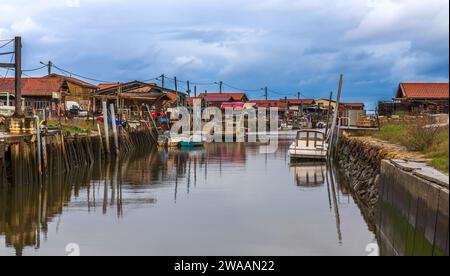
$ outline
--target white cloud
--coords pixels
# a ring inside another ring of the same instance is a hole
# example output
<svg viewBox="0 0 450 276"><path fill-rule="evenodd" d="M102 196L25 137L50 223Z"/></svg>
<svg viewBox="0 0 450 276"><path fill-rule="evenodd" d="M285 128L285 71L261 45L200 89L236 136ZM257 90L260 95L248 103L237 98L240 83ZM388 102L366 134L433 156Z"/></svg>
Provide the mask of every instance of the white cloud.
<svg viewBox="0 0 450 276"><path fill-rule="evenodd" d="M39 32L42 30L42 27L37 23L30 17L26 17L24 20L16 21L11 25L11 31L14 33L23 34Z"/></svg>
<svg viewBox="0 0 450 276"><path fill-rule="evenodd" d="M67 7L72 8L79 8L81 5L81 1L79 0L66 0L65 3Z"/></svg>
<svg viewBox="0 0 450 276"><path fill-rule="evenodd" d="M174 64L178 66L184 67L201 68L203 65L203 60L195 56L179 56L175 58L174 63Z"/></svg>
<svg viewBox="0 0 450 276"><path fill-rule="evenodd" d="M267 85L275 90L294 91L299 89L323 97L335 88L336 79L339 73L345 73L347 81L346 87L351 94L353 82L377 85L377 91L391 92L395 83L401 80L423 80L448 79L449 0L316 0L237 0L221 1L195 0L187 1L175 0L155 1L133 0L92 0L83 2L75 0L0 0L0 38L7 38L21 34L26 44L26 56L23 61L34 68L40 60L53 60L56 64L98 78L126 80L159 75L164 72L184 79L212 81L222 80L252 89ZM21 13L21 19L14 15Z"/></svg>

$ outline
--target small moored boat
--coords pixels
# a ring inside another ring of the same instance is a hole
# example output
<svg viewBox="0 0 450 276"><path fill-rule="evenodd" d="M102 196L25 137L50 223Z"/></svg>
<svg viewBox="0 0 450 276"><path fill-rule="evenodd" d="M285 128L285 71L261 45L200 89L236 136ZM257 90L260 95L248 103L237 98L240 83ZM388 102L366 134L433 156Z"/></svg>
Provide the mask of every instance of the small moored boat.
<svg viewBox="0 0 450 276"><path fill-rule="evenodd" d="M323 160L327 158L328 149L328 145L326 141L325 135L323 131L317 129L312 129L310 130L302 130L298 131L295 141L290 145L288 153L291 159L314 159Z"/></svg>
<svg viewBox="0 0 450 276"><path fill-rule="evenodd" d="M202 147L204 146L204 142L202 141L194 141L193 137L192 135L189 139L181 141L179 144L180 144L180 147L185 148L191 148Z"/></svg>

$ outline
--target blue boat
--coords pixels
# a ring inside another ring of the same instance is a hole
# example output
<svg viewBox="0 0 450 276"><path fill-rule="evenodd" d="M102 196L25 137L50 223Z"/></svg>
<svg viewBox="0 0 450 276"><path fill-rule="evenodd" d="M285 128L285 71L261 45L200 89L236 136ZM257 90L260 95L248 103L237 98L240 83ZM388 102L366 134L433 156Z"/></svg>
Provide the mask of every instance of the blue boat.
<svg viewBox="0 0 450 276"><path fill-rule="evenodd" d="M204 145L204 143L202 142L184 141L180 142L180 147L185 148L190 148L203 147Z"/></svg>

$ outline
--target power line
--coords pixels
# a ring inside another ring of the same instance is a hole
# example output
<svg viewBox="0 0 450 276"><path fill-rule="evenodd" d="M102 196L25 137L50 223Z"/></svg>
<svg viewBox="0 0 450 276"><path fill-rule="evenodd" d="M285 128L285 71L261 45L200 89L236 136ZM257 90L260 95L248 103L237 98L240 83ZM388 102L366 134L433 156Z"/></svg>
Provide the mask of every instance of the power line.
<svg viewBox="0 0 450 276"><path fill-rule="evenodd" d="M64 72L70 75L74 76L88 80L97 82L102 83L113 83L115 82L109 81L101 80L84 76L68 71L60 68L53 64L52 65L52 66L60 71Z"/></svg>
<svg viewBox="0 0 450 276"><path fill-rule="evenodd" d="M10 70L11 70L11 68L7 68L5 75L3 78L4 81L8 75ZM10 62L11 64L14 57L13 54L10 59Z"/></svg>
<svg viewBox="0 0 450 276"><path fill-rule="evenodd" d="M47 67L47 65L42 66L37 68L31 69L25 69L21 71L23 72L32 72L40 70Z"/></svg>
<svg viewBox="0 0 450 276"><path fill-rule="evenodd" d="M14 39L13 39L11 40L10 40L4 44L0 46L0 49L7 46L8 45L14 41Z"/></svg>
<svg viewBox="0 0 450 276"><path fill-rule="evenodd" d="M260 89L246 89L238 88L226 83L222 83L226 86L233 89L241 91L250 92L258 92L262 90Z"/></svg>
<svg viewBox="0 0 450 276"><path fill-rule="evenodd" d="M51 63L51 67L54 67L65 75L75 76L84 79L101 83L114 83L116 82L103 80L85 76L66 70L55 65ZM156 77L142 81L142 82L146 82L155 80L157 81L163 79L172 80L177 86L181 83L180 87L186 90L187 89L184 85L187 81L180 80L175 78L166 77L164 74L160 76ZM224 85L232 89L245 92L259 92L265 89L264 88L260 89L246 89L237 87L225 82L220 82ZM219 82L190 82L190 84L198 86L210 86L217 85ZM267 89L267 91L280 96L294 95L294 93L289 93L279 92L272 89ZM31 69L27 69L21 70L24 72L32 72L40 70L48 67L48 65L44 65L39 67ZM4 78L6 78L6 76L9 72L9 70L15 70L13 69L8 69L6 74ZM6 45L10 43L14 40L10 40ZM267 92L265 92L264 96L267 97ZM307 97L299 92L303 97ZM12 61L13 55L11 58L11 63ZM29 75L23 74L27 77Z"/></svg>

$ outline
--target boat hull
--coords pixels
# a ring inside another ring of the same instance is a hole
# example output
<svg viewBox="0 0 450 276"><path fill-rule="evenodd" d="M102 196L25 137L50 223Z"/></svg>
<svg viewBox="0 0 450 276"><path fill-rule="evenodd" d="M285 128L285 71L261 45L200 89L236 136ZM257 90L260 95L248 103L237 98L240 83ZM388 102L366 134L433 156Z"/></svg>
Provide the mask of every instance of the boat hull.
<svg viewBox="0 0 450 276"><path fill-rule="evenodd" d="M180 147L187 148L203 147L204 144L200 142L181 142L179 143Z"/></svg>
<svg viewBox="0 0 450 276"><path fill-rule="evenodd" d="M288 156L289 155L291 159L297 159L316 160L323 160L327 159L327 150L307 149L296 149L290 148L288 152Z"/></svg>

